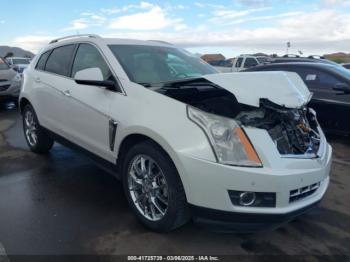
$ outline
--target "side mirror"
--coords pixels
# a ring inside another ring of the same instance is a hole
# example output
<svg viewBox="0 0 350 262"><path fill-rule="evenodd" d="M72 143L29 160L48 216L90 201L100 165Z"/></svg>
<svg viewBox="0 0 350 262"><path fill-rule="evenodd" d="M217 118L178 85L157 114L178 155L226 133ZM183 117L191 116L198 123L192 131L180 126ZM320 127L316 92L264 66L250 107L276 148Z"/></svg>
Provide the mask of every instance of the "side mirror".
<svg viewBox="0 0 350 262"><path fill-rule="evenodd" d="M115 82L113 81L107 80L103 80L103 75L101 69L97 68L89 68L76 72L76 73L74 77L75 81L77 84L86 85L98 86L107 88L108 90L115 91L117 90L117 86Z"/></svg>
<svg viewBox="0 0 350 262"><path fill-rule="evenodd" d="M338 93L339 95L344 94L350 94L350 86L348 84L344 83L337 83L333 88L333 90L342 92L344 93Z"/></svg>

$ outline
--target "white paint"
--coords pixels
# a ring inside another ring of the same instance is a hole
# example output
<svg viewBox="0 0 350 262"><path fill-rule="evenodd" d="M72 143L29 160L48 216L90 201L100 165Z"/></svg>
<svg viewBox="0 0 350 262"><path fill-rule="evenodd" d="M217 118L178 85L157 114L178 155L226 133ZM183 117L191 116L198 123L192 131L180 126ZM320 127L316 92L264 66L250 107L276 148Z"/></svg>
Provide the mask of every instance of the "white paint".
<svg viewBox="0 0 350 262"><path fill-rule="evenodd" d="M312 96L302 80L296 73L288 72L282 72L274 71L272 72L255 72L233 73L226 73L203 76L208 80L220 86L234 94L239 102L245 104L257 107L260 105L260 99L265 98L276 104L290 108L299 108L309 102Z"/></svg>
<svg viewBox="0 0 350 262"><path fill-rule="evenodd" d="M21 95L29 100L36 111L41 125L75 143L112 163L116 163L120 145L127 136L134 134L140 134L148 137L157 142L168 154L174 163L183 184L188 202L194 205L215 209L244 213L254 212L259 213L285 213L300 209L321 199L328 186L332 150L321 131L322 148L319 160L282 158L266 130L254 128L245 128L246 133L263 163L263 168L249 168L225 165L217 163L211 146L202 129L188 119L185 104L139 85L130 81L127 75L108 47L109 44L124 44L162 46L173 47L175 46L149 41L142 41L98 38L90 37L79 37L60 41L46 47L43 51L59 46L72 43L89 42L98 48L123 89L122 93L113 92L99 87L77 85L73 79L35 70L34 66L40 54L33 61L24 74L24 82ZM206 75L205 78L234 94L240 103L258 107L261 98L265 98L274 103L292 108L302 107L310 100L311 95L303 82L297 74L282 72L252 72L250 73L234 73ZM239 208L232 205L227 190L232 190L277 193L277 208ZM323 181L321 189L318 193L289 205L289 191L306 186ZM110 118L118 122L114 151L109 149L109 122ZM64 96L64 90L70 90L71 97Z"/></svg>

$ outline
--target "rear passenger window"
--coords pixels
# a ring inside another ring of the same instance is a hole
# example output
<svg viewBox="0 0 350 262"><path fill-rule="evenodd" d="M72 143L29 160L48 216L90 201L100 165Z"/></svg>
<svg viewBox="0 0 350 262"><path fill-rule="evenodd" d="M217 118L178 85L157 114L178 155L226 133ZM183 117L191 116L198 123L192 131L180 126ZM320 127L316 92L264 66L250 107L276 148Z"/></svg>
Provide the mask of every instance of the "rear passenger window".
<svg viewBox="0 0 350 262"><path fill-rule="evenodd" d="M76 54L74 63L73 64L72 72L72 76L74 79L76 73L79 71L86 69L93 68L99 68L101 71L104 78L104 80L109 80L113 81L114 79L113 75L104 59L100 53L95 47L90 44L80 44L78 50Z"/></svg>
<svg viewBox="0 0 350 262"><path fill-rule="evenodd" d="M51 51L52 50L48 51L42 54L36 66L36 69L44 71L45 69L45 67L47 59L51 52Z"/></svg>
<svg viewBox="0 0 350 262"><path fill-rule="evenodd" d="M59 47L53 50L47 61L45 71L51 72L60 75L65 76L69 76L70 74L70 68L71 60L73 56L75 48L75 45L69 45L65 46Z"/></svg>

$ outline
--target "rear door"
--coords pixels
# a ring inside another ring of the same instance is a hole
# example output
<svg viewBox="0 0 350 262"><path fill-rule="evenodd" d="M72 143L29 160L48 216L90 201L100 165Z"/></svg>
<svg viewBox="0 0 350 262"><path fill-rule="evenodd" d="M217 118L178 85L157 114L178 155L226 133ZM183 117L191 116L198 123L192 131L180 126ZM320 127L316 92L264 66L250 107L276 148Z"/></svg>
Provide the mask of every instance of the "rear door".
<svg viewBox="0 0 350 262"><path fill-rule="evenodd" d="M310 103L310 107L316 110L318 119L322 127L330 131L342 133L350 133L350 121L347 121L347 117L350 113L350 95L345 95L340 92L334 90L333 87L337 84L346 82L346 80L339 76L331 72L314 67L290 65L286 66L282 66L274 65L276 66L263 68L263 71L288 71L297 73L302 79L307 86L309 90L313 93L313 97Z"/></svg>
<svg viewBox="0 0 350 262"><path fill-rule="evenodd" d="M76 45L71 44L56 48L43 54L36 65L36 72L34 77L36 102L34 106L37 111L39 119L42 125L55 132L63 136L66 134L65 129L67 113L66 102L66 95L64 92L71 83L71 79L69 77L72 59L76 46Z"/></svg>
<svg viewBox="0 0 350 262"><path fill-rule="evenodd" d="M326 129L339 132L350 132L350 123L347 119L350 114L350 102L349 95L345 95L340 92L333 89L337 84L343 84L346 80L334 73L318 69L306 69L303 75L303 79L306 84L314 95L310 105L315 108L318 114L318 118L322 126Z"/></svg>

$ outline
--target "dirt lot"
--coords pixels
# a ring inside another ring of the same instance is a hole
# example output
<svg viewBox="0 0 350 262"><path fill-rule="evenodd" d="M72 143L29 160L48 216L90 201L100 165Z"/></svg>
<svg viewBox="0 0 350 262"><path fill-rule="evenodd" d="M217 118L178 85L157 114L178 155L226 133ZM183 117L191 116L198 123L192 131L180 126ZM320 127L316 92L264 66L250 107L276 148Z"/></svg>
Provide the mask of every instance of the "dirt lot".
<svg viewBox="0 0 350 262"><path fill-rule="evenodd" d="M23 137L20 118L16 109L2 108L0 112L0 254L5 252L9 255L28 254L50 255L55 254L206 254L217 255L241 255L245 258L256 258L248 255L259 255L259 258L267 258L272 255L279 255L284 258L294 258L287 255L296 255L300 258L306 258L316 261L321 258L332 261L349 261L350 243L350 139L333 137L329 139L334 149L334 158L330 188L319 208L274 231L247 235L225 234L213 233L191 224L169 234L155 234L142 227L136 220L129 209L118 181L95 166L91 161L76 153L59 145L55 146L51 154L47 156L37 156L28 151Z"/></svg>

